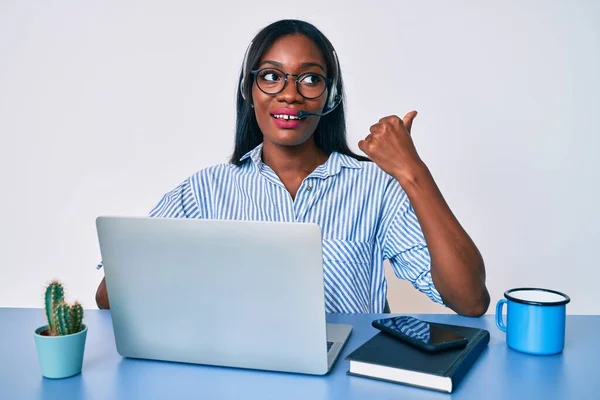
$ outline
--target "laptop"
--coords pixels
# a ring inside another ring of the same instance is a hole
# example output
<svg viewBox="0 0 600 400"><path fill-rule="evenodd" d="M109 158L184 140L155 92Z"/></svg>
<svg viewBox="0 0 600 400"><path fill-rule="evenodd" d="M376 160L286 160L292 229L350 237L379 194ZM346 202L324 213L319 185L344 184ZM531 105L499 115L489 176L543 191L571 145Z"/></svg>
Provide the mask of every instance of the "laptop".
<svg viewBox="0 0 600 400"><path fill-rule="evenodd" d="M352 326L326 323L321 229L317 224L307 223L102 216L97 218L96 225L106 281L117 352L124 357L318 375L328 374L351 334Z"/></svg>

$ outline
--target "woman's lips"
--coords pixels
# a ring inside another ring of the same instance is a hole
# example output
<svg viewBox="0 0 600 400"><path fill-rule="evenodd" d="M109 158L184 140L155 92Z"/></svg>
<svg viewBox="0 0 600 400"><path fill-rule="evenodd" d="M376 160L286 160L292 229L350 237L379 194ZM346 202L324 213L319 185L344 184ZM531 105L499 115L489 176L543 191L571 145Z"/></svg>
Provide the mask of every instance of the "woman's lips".
<svg viewBox="0 0 600 400"><path fill-rule="evenodd" d="M275 124L281 129L294 129L298 127L302 121L295 116L298 115L298 110L282 109L284 110L278 110L270 115L275 120Z"/></svg>
<svg viewBox="0 0 600 400"><path fill-rule="evenodd" d="M298 119L291 119L276 118L273 114L272 117L276 125L281 129L294 129L298 127L301 124L302 120Z"/></svg>

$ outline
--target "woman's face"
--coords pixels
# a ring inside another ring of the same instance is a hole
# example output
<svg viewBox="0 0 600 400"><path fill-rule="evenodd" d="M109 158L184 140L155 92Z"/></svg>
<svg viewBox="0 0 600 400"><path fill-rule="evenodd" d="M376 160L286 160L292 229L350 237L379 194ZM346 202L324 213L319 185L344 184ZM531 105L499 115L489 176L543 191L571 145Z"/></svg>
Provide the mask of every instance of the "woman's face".
<svg viewBox="0 0 600 400"><path fill-rule="evenodd" d="M265 140L277 145L288 146L296 146L304 143L311 138L319 122L319 117L310 117L300 120L293 117L301 110L315 112L321 112L324 108L328 93L327 89L318 97L314 99L306 99L297 91L295 83L296 76L288 76L288 81L283 91L272 95L263 93L256 82L260 80L262 88L276 87L278 76L268 72L257 75L252 87L252 95L256 118ZM285 73L298 75L308 72L327 76L326 63L321 51L310 39L303 35L289 35L282 37L275 41L262 57L257 68L277 68ZM303 93L311 98L310 91L319 84L319 78L315 75L308 74L304 83Z"/></svg>

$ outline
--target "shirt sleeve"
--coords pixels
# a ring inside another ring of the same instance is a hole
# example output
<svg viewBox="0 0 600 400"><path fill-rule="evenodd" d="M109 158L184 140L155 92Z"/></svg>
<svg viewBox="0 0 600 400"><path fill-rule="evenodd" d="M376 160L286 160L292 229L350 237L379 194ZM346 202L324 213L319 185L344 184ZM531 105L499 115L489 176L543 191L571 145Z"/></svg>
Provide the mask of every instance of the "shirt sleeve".
<svg viewBox="0 0 600 400"><path fill-rule="evenodd" d="M170 218L201 218L197 200L193 192L191 182L191 178L188 178L174 189L164 195L155 207L150 211L149 216L151 217Z"/></svg>
<svg viewBox="0 0 600 400"><path fill-rule="evenodd" d="M194 195L191 183L191 177L181 183L175 188L163 195L159 202L153 207L149 214L150 217L163 218L202 218L196 197ZM96 270L102 268L102 261L96 266Z"/></svg>
<svg viewBox="0 0 600 400"><path fill-rule="evenodd" d="M413 207L408 197L397 181L393 177L384 195L382 218L381 222L380 241L383 251L383 258L389 260L394 272L397 277L407 280L418 290L428 296L432 301L446 306L434 284L431 274L431 260L429 250Z"/></svg>

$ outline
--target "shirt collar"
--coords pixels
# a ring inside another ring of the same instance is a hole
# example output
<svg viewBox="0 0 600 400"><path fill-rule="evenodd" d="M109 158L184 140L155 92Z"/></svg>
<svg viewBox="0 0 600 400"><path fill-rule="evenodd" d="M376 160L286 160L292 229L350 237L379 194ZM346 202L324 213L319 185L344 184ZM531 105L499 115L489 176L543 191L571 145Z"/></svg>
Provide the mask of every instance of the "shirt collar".
<svg viewBox="0 0 600 400"><path fill-rule="evenodd" d="M252 160L253 164L257 166L259 168L262 162L262 157L261 159L263 143L261 142L260 144L253 149L248 152L240 158L240 161L243 161L249 158Z"/></svg>
<svg viewBox="0 0 600 400"><path fill-rule="evenodd" d="M317 167L311 175L324 178L338 174L341 171L342 167L353 169L361 169L362 167L359 161L352 157L337 152L333 152L325 163ZM245 154L240 159L241 162L247 159L251 159L253 164L260 169L262 165L262 151L263 143L261 143Z"/></svg>
<svg viewBox="0 0 600 400"><path fill-rule="evenodd" d="M359 161L351 157L337 152L333 152L325 163L317 168L314 173L318 176L325 178L329 176L333 176L341 172L342 168L358 169L362 168L362 167Z"/></svg>

